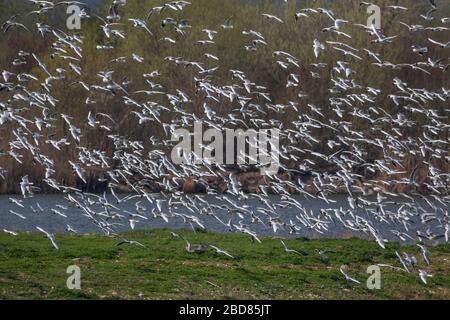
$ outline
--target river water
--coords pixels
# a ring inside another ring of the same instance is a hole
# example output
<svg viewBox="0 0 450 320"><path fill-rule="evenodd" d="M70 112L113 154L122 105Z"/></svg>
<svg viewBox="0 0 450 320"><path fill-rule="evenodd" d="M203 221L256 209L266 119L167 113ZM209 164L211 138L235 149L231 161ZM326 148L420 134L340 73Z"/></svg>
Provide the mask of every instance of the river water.
<svg viewBox="0 0 450 320"><path fill-rule="evenodd" d="M32 198L23 199L19 196L9 196L1 195L0 200L0 230L5 229L16 232L29 231L36 232L36 225L55 234L67 233L68 224L80 233L98 233L103 232L91 219L83 215L80 209L69 205L62 195L37 195ZM251 224L251 214L244 214L243 220L224 211L218 210L216 215L226 224L231 218L232 224L238 224L240 220L258 235L283 237L330 238L346 238L350 237L373 238L370 233L351 230L335 219L329 221L326 225L328 230L323 229L319 232L302 225L296 217L301 212L297 207L276 208L277 213L284 223L295 222L301 229L294 234L290 233L288 228L280 228L275 234L268 222L268 218L257 209L263 207L259 199L249 199L246 204L250 210L263 220L264 224ZM356 210L357 215L371 222L371 225L379 231L385 239L394 240L399 240L390 230L397 230L405 232L414 237L417 230L424 232L428 230L435 233L442 233L443 227L438 219L424 225L419 217L424 211L435 213L438 217L443 216L443 211L433 209L421 199L416 199L417 203L425 209L409 218L407 229L400 223L394 219L382 221L374 216L373 212L368 212L362 208ZM131 230L128 220L128 212L136 212L136 202L141 201L141 205L146 208L143 215L149 219L137 219L135 230L150 229L189 229L193 227L181 217L170 217L168 223L161 218L154 218L151 212L157 206L151 204L144 199L133 199L125 203L117 204L113 197L107 196L119 210L114 209L110 211L122 214L126 217L121 221L114 221L124 225L114 225L114 230L120 232ZM300 195L294 198L309 212L313 212L319 217L319 211L324 208L349 209L349 204L345 196L337 196L333 198L335 203L326 204L321 200L307 200ZM178 213L197 216L209 232L230 232L229 228L221 223L211 215L192 212L184 207L178 207L172 210ZM385 200L389 204L384 205L385 212L396 212L400 205L399 197L391 201ZM226 204L210 196L200 196L211 204L221 205ZM270 196L270 201L274 204L280 203L281 199L279 196ZM18 206L9 199L11 198L23 200L23 207ZM89 207L94 211L100 212L104 211L100 205L93 205ZM344 219L348 221L355 221L355 215L346 215ZM54 208L68 217L66 218L52 212ZM43 212L33 212L39 204ZM10 212L10 210L23 215L24 219ZM168 210L167 201L163 210ZM445 211L450 208L441 206ZM64 209L57 206L63 205ZM199 227L194 222L194 227ZM401 201L407 201L403 197Z"/></svg>

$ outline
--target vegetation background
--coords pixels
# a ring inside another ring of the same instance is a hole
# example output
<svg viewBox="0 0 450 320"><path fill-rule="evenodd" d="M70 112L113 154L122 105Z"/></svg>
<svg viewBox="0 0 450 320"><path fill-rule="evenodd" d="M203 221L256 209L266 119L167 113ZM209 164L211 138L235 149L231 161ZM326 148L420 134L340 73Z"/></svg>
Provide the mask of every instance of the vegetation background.
<svg viewBox="0 0 450 320"><path fill-rule="evenodd" d="M196 95L192 68L182 69L164 60L167 56L182 57L186 60L203 62L212 68L215 64L205 60L204 51L220 57L220 66L214 77L213 83L233 84L230 69L242 70L253 82L267 87L274 103L286 104L290 101L299 102L298 89L286 87L286 74L276 64L272 52L282 50L298 57L302 69L294 71L301 74L301 90L309 96L300 101L302 106L312 103L321 107L326 119L335 119L336 115L329 106L331 73L336 61L346 59L332 50L326 50L318 61L314 58L312 44L315 37L321 41L340 41L344 38L320 31L331 23L326 15L318 15L295 22L294 14L304 7L324 7L332 9L337 17L356 23L366 24L368 15L358 0L326 1L285 1L192 0L193 5L180 12L167 11L160 15L152 15L147 22L155 35L151 37L142 29L133 29L127 18L146 18L151 8L161 4L160 0L133 0L120 10L126 39L106 39L100 29L100 19L93 18L82 21L83 58L79 64L83 71L81 80L91 85L100 84L99 71L115 69L114 79L131 81L128 90L132 92L147 87L141 74L159 70L162 75L158 80L166 92L173 93L179 88L194 98L187 108L202 118L204 96ZM347 24L342 30L351 34L353 39L345 39L346 43L357 48L368 48L381 54L385 60L395 63L412 63L426 61L427 57L446 58L450 53L429 43L427 37L443 42L449 40L449 31L410 33L399 21L410 24L421 23L427 26L441 25L438 17L450 16L450 1L439 1L440 12L434 20L428 22L417 16L430 8L428 1L406 0L379 0L373 2L382 7L382 28L385 35L402 35L393 45L379 45L370 43L370 38L362 28ZM98 104L85 105L86 93L80 86L70 84L81 79L75 73L68 72L65 79L54 83L51 94L60 101L55 111L74 117L73 123L84 132L81 145L106 151L108 156L112 157L113 145L106 133L89 128L86 122L88 111L110 113L114 119L121 119L114 128L118 134L146 142L152 135L165 139L162 127L149 124L138 125L120 96L97 92L91 93ZM1 0L0 5L0 22L14 14L21 13L17 20L25 23L32 31L14 30L0 35L0 70L8 70L15 73L24 72L42 75L34 62L16 68L11 65L19 49L37 54L52 71L63 63L60 58L53 58L49 49L54 38L50 36L43 38L36 32L35 23L59 24L63 30L67 16L63 7L55 14L49 16L25 15L35 7L26 0ZM362 62L347 59L357 72L354 76L358 83L394 93L396 89L391 80L397 76L411 87L437 91L450 87L450 74L435 69L431 75L409 69L397 70L380 70L366 56ZM20 178L26 174L45 192L53 191L44 185L38 185L44 175L44 169L34 164L31 155L23 153L23 165L8 157L0 156L0 167L6 168L6 180L0 180L0 193L18 192ZM78 157L75 143L58 152L45 143L39 147L56 162L56 179L68 185L80 184L67 162ZM228 17L233 17L234 30L219 33L214 44L206 49L194 42L207 37L201 30L207 28L221 31L220 26ZM174 31L161 27L161 20L169 16L177 20L186 19L193 25L185 37L174 35ZM347 113L342 120L351 122L354 130L363 131L367 137L383 137L383 132L371 130L372 125ZM248 52L243 48L254 39L241 34L246 28L262 32L269 46L260 46L256 52ZM12 129L18 125L8 123L0 127L0 150L7 151L9 141L13 140ZM415 114L412 119L417 125L405 130L404 137L417 137L422 134L420 125L426 123L426 117ZM323 151L334 132L318 128L314 134L321 141L314 146L315 151ZM288 125L300 115L292 109L281 114L268 110L267 119L278 118ZM44 135L67 136L68 128L60 118L55 126L46 130ZM236 105L224 100L213 107L219 115L227 115L236 109ZM94 190L104 172L91 169L89 173L88 189ZM411 45L427 45L431 51L425 58L412 53ZM312 78L310 72L315 69L310 65L319 61L329 64L320 72L321 79ZM394 116L396 107L385 94L385 99L376 102ZM272 13L285 20L283 24L269 23L262 17L261 13ZM106 16L111 1L99 1L95 11L101 16ZM378 148L367 153L367 161L382 158L382 151ZM448 102L423 107L435 109L444 117ZM115 46L115 50L96 50L96 44L109 42ZM448 172L449 166L444 159L434 159L436 167ZM388 9L386 5L402 5L410 8L405 13ZM15 92L1 91L0 102L6 103ZM129 61L133 52L145 58L144 64ZM112 65L111 60L121 56L128 57L128 63ZM176 37L177 44L171 45L159 39L167 36ZM174 115L167 111L161 118L168 122ZM43 90L36 81L27 84L36 90ZM167 97L161 97L159 102L168 107ZM30 119L41 110L29 110ZM423 160L415 157L410 164ZM300 112L308 113L309 109L302 108ZM440 138L447 139L448 131ZM295 167L295 162L286 164Z"/></svg>

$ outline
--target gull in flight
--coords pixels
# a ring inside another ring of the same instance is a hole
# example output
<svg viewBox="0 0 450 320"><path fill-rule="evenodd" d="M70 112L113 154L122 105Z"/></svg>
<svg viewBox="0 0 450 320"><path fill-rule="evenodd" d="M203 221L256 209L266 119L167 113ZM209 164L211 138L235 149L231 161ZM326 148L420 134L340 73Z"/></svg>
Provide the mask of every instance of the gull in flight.
<svg viewBox="0 0 450 320"><path fill-rule="evenodd" d="M59 250L59 248L54 235L46 231L40 227L37 226L36 229L45 234L47 237L51 242L53 246L56 250Z"/></svg>
<svg viewBox="0 0 450 320"><path fill-rule="evenodd" d="M430 38L427 39L431 42L431 43L439 45L440 47L446 49L450 49L450 41L446 43L441 43Z"/></svg>
<svg viewBox="0 0 450 320"><path fill-rule="evenodd" d="M425 245L421 244L417 244L417 246L421 249L422 255L424 259L428 266L429 264L430 266L430 261L428 248Z"/></svg>
<svg viewBox="0 0 450 320"><path fill-rule="evenodd" d="M345 266L341 266L340 268L340 272L344 275L345 279L348 282L346 283L351 282L353 282L358 284L362 283L361 282L355 279L348 275L346 271L347 271L347 267Z"/></svg>
<svg viewBox="0 0 450 320"><path fill-rule="evenodd" d="M201 253L206 251L206 247L204 245L200 244L191 244L187 239L180 235L177 235L179 237L184 240L186 244L185 249L188 253ZM174 235L175 237L175 234L173 234Z"/></svg>
<svg viewBox="0 0 450 320"><path fill-rule="evenodd" d="M20 23L16 22L15 22L18 15L13 15L15 16L10 17L7 21L3 23L1 27L4 33L9 32L7 31L14 27L19 27L24 29L28 31L30 31L26 26Z"/></svg>
<svg viewBox="0 0 450 320"><path fill-rule="evenodd" d="M146 246L137 241L122 239L123 240L116 245L119 246L126 244L131 245L136 245L142 247L146 248L144 247Z"/></svg>
<svg viewBox="0 0 450 320"><path fill-rule="evenodd" d="M213 249L214 249L216 254L221 254L226 256L232 259L234 259L234 256L233 256L226 251L223 250L215 246L211 245L208 245Z"/></svg>
<svg viewBox="0 0 450 320"><path fill-rule="evenodd" d="M231 29L233 28L232 21L232 17L230 17L230 19L229 17L223 25L220 26L224 29Z"/></svg>
<svg viewBox="0 0 450 320"><path fill-rule="evenodd" d="M269 14L263 13L262 16L266 18L268 20L272 20L276 21L280 23L284 23L284 21L276 16Z"/></svg>
<svg viewBox="0 0 450 320"><path fill-rule="evenodd" d="M318 58L321 51L324 50L325 50L325 45L321 43L316 39L315 38L313 45L314 53L316 58Z"/></svg>
<svg viewBox="0 0 450 320"><path fill-rule="evenodd" d="M21 192L23 197L26 198L28 193L31 197L33 194L33 187L33 183L29 181L29 177L30 176L26 175L24 176L23 176L21 181L20 184ZM36 188L34 188L34 189L38 189Z"/></svg>
<svg viewBox="0 0 450 320"><path fill-rule="evenodd" d="M207 35L209 39L210 40L212 41L217 34L217 31L212 30L208 29L203 29L202 32L205 32Z"/></svg>
<svg viewBox="0 0 450 320"><path fill-rule="evenodd" d="M13 236L17 236L18 234L18 233L5 229L3 229L3 233L4 232Z"/></svg>
<svg viewBox="0 0 450 320"><path fill-rule="evenodd" d="M432 275L427 273L427 271L420 269L419 270L419 276L421 280L424 284L427 284L427 279L431 277L432 277Z"/></svg>
<svg viewBox="0 0 450 320"><path fill-rule="evenodd" d="M134 28L135 27L139 27L144 29L145 30L152 36L154 35L150 29L145 21L140 19L135 19L131 18L127 20L134 22L133 23Z"/></svg>
<svg viewBox="0 0 450 320"><path fill-rule="evenodd" d="M371 30L373 34L378 38L372 41L374 43L381 43L379 44L388 43L392 43L394 39L398 37L399 36L394 36L388 37L379 32L375 26L373 23L371 26Z"/></svg>
<svg viewBox="0 0 450 320"><path fill-rule="evenodd" d="M280 240L284 248L284 251L287 253L294 253L298 255L304 256L308 254L307 253L303 251L299 251L292 249L287 246L283 240Z"/></svg>

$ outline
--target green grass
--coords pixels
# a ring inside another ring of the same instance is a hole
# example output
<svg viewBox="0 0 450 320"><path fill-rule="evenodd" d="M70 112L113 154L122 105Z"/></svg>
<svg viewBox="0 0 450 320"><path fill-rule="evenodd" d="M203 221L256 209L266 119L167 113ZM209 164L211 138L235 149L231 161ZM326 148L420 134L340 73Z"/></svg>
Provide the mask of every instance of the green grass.
<svg viewBox="0 0 450 320"><path fill-rule="evenodd" d="M211 251L201 254L189 254L184 249L184 244L181 240L173 239L167 230L130 232L126 237L144 243L146 248L135 246L116 246L117 241L100 235L66 236L56 236L61 251L54 250L48 240L42 234L22 234L16 237L0 233L0 299L7 299L394 299L450 299L450 246L439 246L431 250L432 267L425 267L416 247L401 248L418 256L421 267L433 274L428 285L421 284L417 272L409 274L382 267L382 290L367 290L365 283L367 278L366 269L370 264L385 263L399 266L393 250L400 248L397 244L389 244L385 251L372 242L358 239L334 240L286 240L289 247L306 251L308 255L304 257L285 253L278 239L262 238L262 244L254 243L247 237L235 234L196 233L185 231L180 232L193 243L203 243L216 245L236 256L234 260L221 256L217 256ZM81 268L81 291L66 289L67 267L75 264ZM349 265L349 274L362 281L362 285L347 285L339 271L341 264ZM328 263L324 263L316 252L318 248L331 250Z"/></svg>

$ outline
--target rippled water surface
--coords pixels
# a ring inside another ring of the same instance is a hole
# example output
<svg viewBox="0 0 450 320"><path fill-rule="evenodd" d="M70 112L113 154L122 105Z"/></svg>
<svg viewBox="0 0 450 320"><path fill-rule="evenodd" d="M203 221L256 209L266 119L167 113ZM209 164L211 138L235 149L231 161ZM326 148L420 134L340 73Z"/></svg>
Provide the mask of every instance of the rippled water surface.
<svg viewBox="0 0 450 320"><path fill-rule="evenodd" d="M0 196L0 228L18 232L23 231L36 231L36 225L53 233L67 233L68 224L80 233L98 233L102 231L91 219L83 215L83 210L68 205L68 201L61 195L39 195L32 198L23 199L23 208L12 202L9 198L22 199L18 196ZM345 211L350 208L346 196L338 196L334 198L335 202L325 206L323 201L306 199L300 196L295 198L308 212L326 222L323 229L315 230L301 223L296 217L301 216L301 211L295 207L276 207L276 211L282 221L287 224L295 223L300 229L295 233L290 233L288 227L282 227L275 233L270 225L268 217L258 209L265 207L256 199L251 199L246 202L247 208L264 222L251 224L251 214L243 213L243 220L234 214L229 214L226 210L214 209L213 211L222 222L238 225L239 223L247 225L249 229L260 235L285 237L330 238L344 238L353 236L367 238L374 238L370 233L352 230L344 225L330 213L331 218L320 218L320 209L327 208L341 208ZM390 230L397 230L415 237L417 229L424 233L428 230L435 233L442 233L439 218L423 225L420 218L424 211L443 215L442 210L436 210L429 207L422 199L418 199L417 203L423 210L410 216L406 227L396 219L389 219L388 216L396 212L400 206L400 202L406 199L389 201L383 206L385 219L376 218L373 212L360 208L353 212L343 216L343 220L351 223L360 217L369 221L375 229L379 230L385 239L394 240L399 240ZM169 216L169 222L164 221L161 217L155 218L152 212L157 207L143 199L133 199L125 203L117 204L114 198L108 197L118 209L111 208L110 213L118 213L124 216L121 220L114 220L114 231L130 231L129 212L136 213L136 202L145 207L145 211L142 215L148 218L132 218L139 221L135 225L136 230L147 229L158 229L163 228L174 229L200 227L194 222L190 222L178 216L170 216L168 202L164 202L162 210ZM193 216L197 216L206 229L213 232L230 232L230 228L220 222L215 217L204 212L193 212L182 206L173 206L172 212ZM202 196L208 203L220 206L224 204L212 196ZM90 207L94 212L103 213L104 209L97 204ZM277 195L270 197L272 204L279 204L281 200ZM66 218L54 213L50 209L55 209L67 216ZM23 215L24 219L10 212L10 210ZM34 212L39 204L43 212ZM198 200L198 208L202 208L202 203ZM64 205L63 209L57 205ZM237 204L244 205L242 201Z"/></svg>

